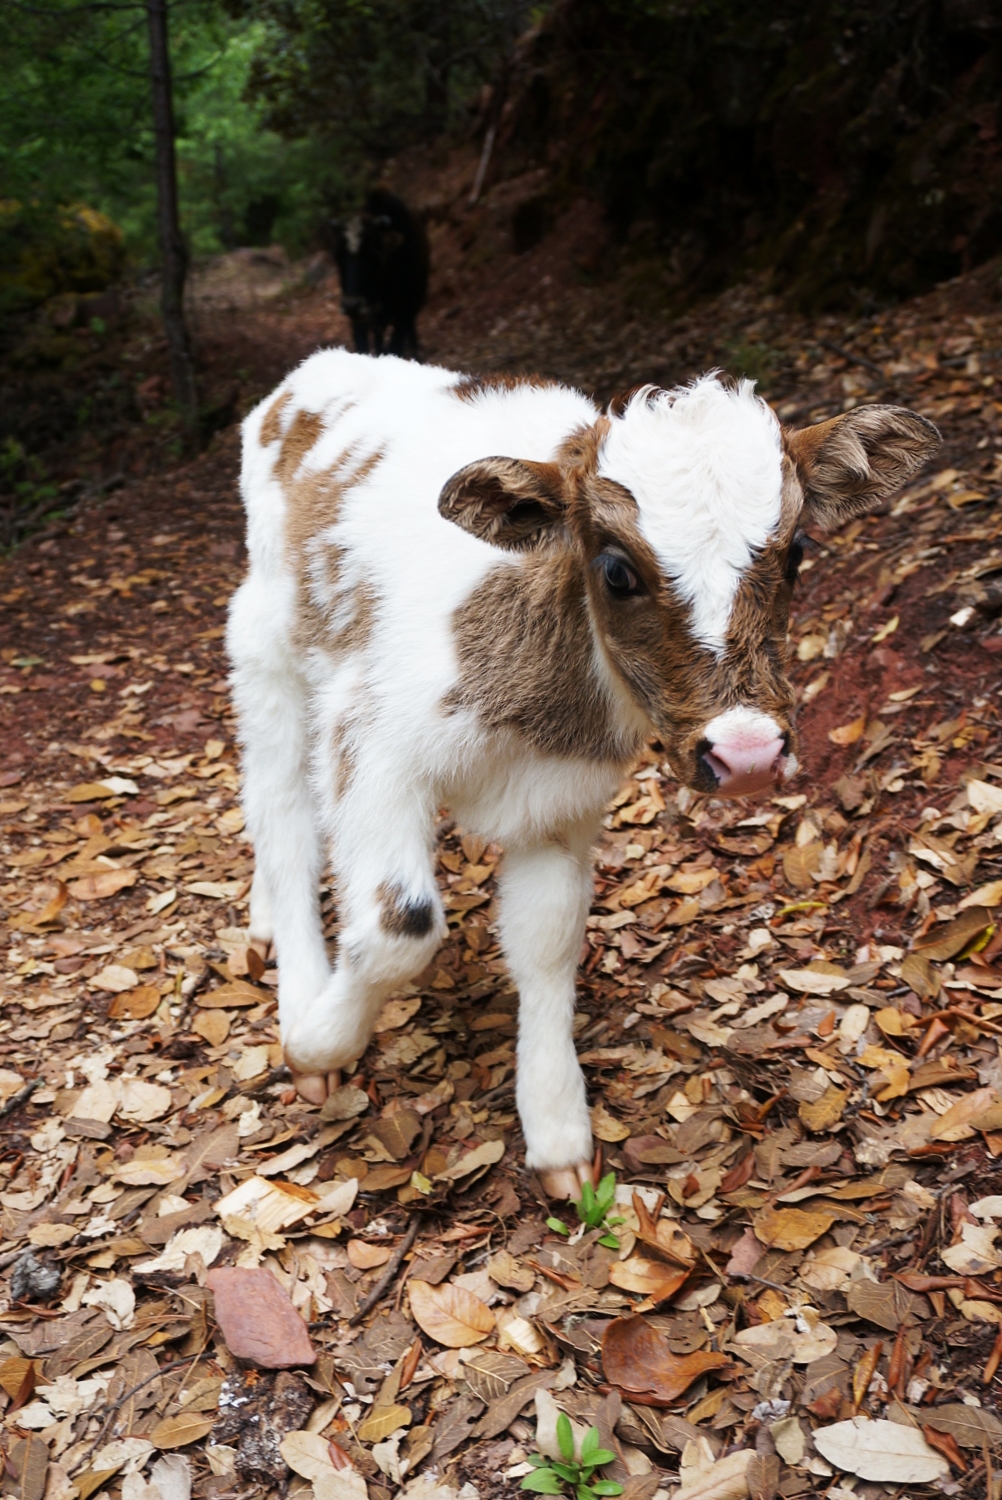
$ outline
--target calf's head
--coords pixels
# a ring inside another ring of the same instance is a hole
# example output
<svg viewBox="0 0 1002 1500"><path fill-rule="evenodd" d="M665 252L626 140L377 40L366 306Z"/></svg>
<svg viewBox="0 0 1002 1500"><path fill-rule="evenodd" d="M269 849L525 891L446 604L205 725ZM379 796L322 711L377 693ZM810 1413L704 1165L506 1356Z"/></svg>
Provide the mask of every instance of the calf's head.
<svg viewBox="0 0 1002 1500"><path fill-rule="evenodd" d="M629 714L656 732L679 779L696 790L740 797L789 778L797 766L793 692L786 673L789 610L807 528L831 529L872 508L904 483L935 450L939 435L930 422L900 407L865 406L805 430L784 429L747 381L732 387L712 375L672 392L647 387L567 440L551 463L496 456L468 465L448 481L438 502L442 515L498 547L526 552L528 566L554 569L554 579L577 570L595 645L592 665Z"/></svg>

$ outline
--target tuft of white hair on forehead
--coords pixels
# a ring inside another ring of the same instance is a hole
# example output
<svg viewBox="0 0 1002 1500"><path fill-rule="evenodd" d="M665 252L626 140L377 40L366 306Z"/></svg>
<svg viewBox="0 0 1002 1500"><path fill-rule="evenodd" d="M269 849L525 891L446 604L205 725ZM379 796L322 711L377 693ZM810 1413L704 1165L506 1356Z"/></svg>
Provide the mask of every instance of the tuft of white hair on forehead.
<svg viewBox="0 0 1002 1500"><path fill-rule="evenodd" d="M742 574L777 529L781 514L782 450L779 422L748 379L729 387L713 371L685 387L665 391L650 386L637 391L619 417L613 417L599 456L598 473L628 488L638 505L638 527L680 595L691 607L693 634L701 643L720 654L725 643L733 605Z"/></svg>

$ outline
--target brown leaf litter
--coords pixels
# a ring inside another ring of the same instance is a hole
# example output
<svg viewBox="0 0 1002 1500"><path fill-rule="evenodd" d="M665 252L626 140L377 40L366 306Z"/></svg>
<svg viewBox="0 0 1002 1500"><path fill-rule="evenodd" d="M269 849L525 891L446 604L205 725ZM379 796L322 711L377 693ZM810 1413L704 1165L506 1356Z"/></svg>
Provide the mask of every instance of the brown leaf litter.
<svg viewBox="0 0 1002 1500"><path fill-rule="evenodd" d="M602 1430L629 1496L796 1495L997 1492L1002 1426L996 1407L1002 1344L1002 931L1002 740L997 705L1000 431L995 370L1002 315L984 273L837 331L739 288L668 328L637 344L608 356L625 385L659 367L672 380L710 363L736 329L774 349L769 395L787 420L812 421L872 397L907 401L944 427L945 456L883 515L856 522L811 550L795 606L793 641L807 774L789 793L746 806L680 793L653 746L609 808L599 859L576 1033L607 1169L616 1172L619 1250L546 1229L547 1206L523 1166L514 1103L514 998L493 927L496 848L447 823L439 863L450 937L421 983L387 1003L368 1054L321 1111L297 1099L281 1060L271 959L248 942L246 904L251 874L222 650L223 607L241 572L232 432L196 463L160 479L139 480L30 543L3 571L9 627L0 660L6 756L0 782L7 950L0 1032L0 1266L8 1278L0 1350L5 1492L52 1500L215 1500L281 1489L338 1500L510 1493L554 1409ZM581 366L596 346L559 332L559 286L540 317L538 351L548 371L601 384L614 376ZM489 365L499 351L460 320L452 347L434 309L428 325L438 358ZM296 1368L276 1371L244 1335L286 1340ZM267 1285L234 1305L218 1289ZM336 902L324 892L328 934L337 937Z"/></svg>

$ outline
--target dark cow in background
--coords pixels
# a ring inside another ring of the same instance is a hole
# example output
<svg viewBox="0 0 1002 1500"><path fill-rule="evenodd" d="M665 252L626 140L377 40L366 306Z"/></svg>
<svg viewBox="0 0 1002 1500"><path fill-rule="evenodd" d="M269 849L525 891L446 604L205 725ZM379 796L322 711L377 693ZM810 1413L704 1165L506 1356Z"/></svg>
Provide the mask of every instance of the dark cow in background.
<svg viewBox="0 0 1002 1500"><path fill-rule="evenodd" d="M383 354L387 329L391 330L386 353L418 357L416 318L426 299L429 268L429 250L424 225L399 197L380 187L369 193L363 210L346 221L332 221L332 250L341 279L343 312L351 319L355 349L361 353Z"/></svg>

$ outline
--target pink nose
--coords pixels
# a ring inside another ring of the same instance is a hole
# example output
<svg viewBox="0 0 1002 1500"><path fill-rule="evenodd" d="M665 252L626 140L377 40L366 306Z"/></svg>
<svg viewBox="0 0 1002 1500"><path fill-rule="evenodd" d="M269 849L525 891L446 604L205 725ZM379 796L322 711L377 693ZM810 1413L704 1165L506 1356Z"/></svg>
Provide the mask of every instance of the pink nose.
<svg viewBox="0 0 1002 1500"><path fill-rule="evenodd" d="M727 796L742 796L762 791L775 783L780 772L780 762L784 752L783 740L778 737L766 738L747 733L738 733L731 739L719 739L702 756L717 778L719 794Z"/></svg>

